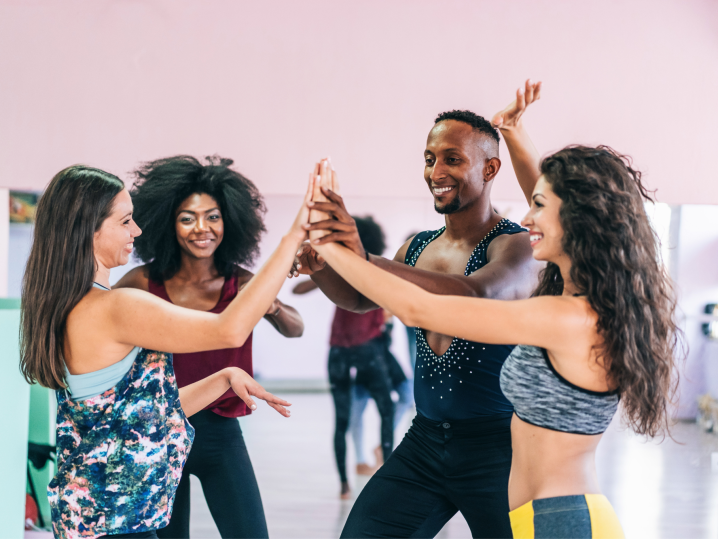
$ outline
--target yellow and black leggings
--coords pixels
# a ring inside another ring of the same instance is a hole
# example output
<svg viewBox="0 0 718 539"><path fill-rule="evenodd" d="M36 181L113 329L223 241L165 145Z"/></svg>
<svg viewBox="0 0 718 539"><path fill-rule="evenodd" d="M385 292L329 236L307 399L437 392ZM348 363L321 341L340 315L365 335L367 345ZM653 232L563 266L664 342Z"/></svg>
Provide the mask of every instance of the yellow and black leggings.
<svg viewBox="0 0 718 539"><path fill-rule="evenodd" d="M566 538L579 539L623 539L624 535L619 521L610 503L605 496L597 494L588 494L584 495L564 496L534 500L527 503L509 513L514 539Z"/></svg>

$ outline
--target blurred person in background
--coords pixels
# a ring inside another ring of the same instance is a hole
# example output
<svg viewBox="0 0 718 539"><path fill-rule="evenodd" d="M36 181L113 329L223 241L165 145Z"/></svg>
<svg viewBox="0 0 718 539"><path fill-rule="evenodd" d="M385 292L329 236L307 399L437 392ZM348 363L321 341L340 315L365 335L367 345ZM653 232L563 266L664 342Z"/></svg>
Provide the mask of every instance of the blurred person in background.
<svg viewBox="0 0 718 539"><path fill-rule="evenodd" d="M335 457L341 483L340 499L350 499L351 491L346 470L346 435L350 425L357 385L361 385L360 394L366 393L374 399L381 419L380 438L381 442L379 454L383 460L388 458L393 448L394 403L391 397L392 381L387 363L385 332L385 314L381 309L360 315L337 307L332 324L328 365L329 381L335 409L335 426L334 443ZM380 254L386 249L385 237L381 228L372 217L355 217L358 232L366 242L368 251ZM318 288L311 280L295 285L293 293L302 294ZM369 473L365 458L362 467L362 473ZM366 405L366 400L362 397L359 403L363 410Z"/></svg>
<svg viewBox="0 0 718 539"><path fill-rule="evenodd" d="M385 326L382 334L384 345L384 355L393 392L396 394L394 420L395 444L397 431L405 414L411 409L414 403L413 394L413 380L407 377L404 371L391 350L393 323L393 315L384 309ZM358 378L353 386L350 431L355 449L356 459L356 470L358 475L372 475L384 463L382 449L380 445L374 449L375 465L371 466L367 460L364 445L364 412L371 396Z"/></svg>
<svg viewBox="0 0 718 539"><path fill-rule="evenodd" d="M144 264L128 272L113 288L135 288L149 292L168 302L190 309L215 313L222 313L254 275L243 266L251 265L258 253L261 234L265 231L263 216L265 210L262 197L253 183L231 167L232 160L215 156L202 161L190 156L180 155L145 163L135 171L136 180L131 191L135 209L134 218L145 233L135 240L136 255ZM212 516L222 537L241 538L267 537L268 533L260 492L238 419L252 412L233 392L228 391L190 419L195 431L195 441L178 487L172 517L168 526L158 532L160 538L188 538L190 518L190 473L198 478ZM252 332L241 347L174 355L174 367L179 388L231 366L240 367L252 376ZM304 328L302 318L294 308L274 299L263 317L282 335L290 338L301 337Z"/></svg>

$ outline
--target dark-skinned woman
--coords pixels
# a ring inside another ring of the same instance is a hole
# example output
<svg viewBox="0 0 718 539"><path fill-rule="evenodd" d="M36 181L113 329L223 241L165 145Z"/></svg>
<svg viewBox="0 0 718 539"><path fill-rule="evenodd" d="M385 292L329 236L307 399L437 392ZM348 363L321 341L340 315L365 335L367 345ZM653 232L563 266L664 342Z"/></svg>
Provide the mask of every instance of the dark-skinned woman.
<svg viewBox="0 0 718 539"><path fill-rule="evenodd" d="M131 192L135 209L134 217L145 233L135 240L136 254L145 265L135 268L122 278L115 288L129 287L141 289L182 307L215 313L221 313L254 274L242 267L251 263L257 254L260 237L265 230L263 222L264 205L261 196L253 183L231 168L232 160L211 156L204 163L190 156L176 156L145 163L135 172L136 180ZM158 532L160 538L189 538L190 498L190 473L198 477L212 516L222 537L243 538L267 537L268 533L259 489L237 418L250 414L251 410L230 391L191 418L196 431L195 442L178 488L170 524ZM229 366L237 366L252 375L252 335L242 347L189 354L174 354L174 367L179 388ZM285 337L300 337L303 332L303 320L295 309L275 299L264 317Z"/></svg>

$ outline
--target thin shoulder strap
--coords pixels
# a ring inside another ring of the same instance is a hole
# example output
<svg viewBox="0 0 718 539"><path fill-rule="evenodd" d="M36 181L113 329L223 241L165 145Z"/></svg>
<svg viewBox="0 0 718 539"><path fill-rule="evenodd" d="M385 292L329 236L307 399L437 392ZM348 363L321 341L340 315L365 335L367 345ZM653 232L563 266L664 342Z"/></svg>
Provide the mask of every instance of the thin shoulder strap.
<svg viewBox="0 0 718 539"><path fill-rule="evenodd" d="M417 233L412 240L407 250L404 263L411 266L414 266L418 256L414 256L420 253L433 236L439 235L436 233L443 231L443 228L435 231L425 231Z"/></svg>

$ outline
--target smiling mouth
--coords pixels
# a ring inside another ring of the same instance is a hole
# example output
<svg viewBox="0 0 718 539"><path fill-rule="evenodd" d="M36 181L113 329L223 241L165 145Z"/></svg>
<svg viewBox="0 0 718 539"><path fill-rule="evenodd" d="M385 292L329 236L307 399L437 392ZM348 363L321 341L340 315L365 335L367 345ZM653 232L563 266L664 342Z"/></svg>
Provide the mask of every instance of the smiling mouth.
<svg viewBox="0 0 718 539"><path fill-rule="evenodd" d="M209 239L203 239L201 240L190 240L190 243L192 243L198 246L203 247L208 245L215 240Z"/></svg>
<svg viewBox="0 0 718 539"><path fill-rule="evenodd" d="M543 234L536 233L532 233L531 235L530 233L530 244L533 246L537 243L543 238Z"/></svg>
<svg viewBox="0 0 718 539"><path fill-rule="evenodd" d="M451 186L447 187L440 187L442 188L436 187L432 188L432 191L435 196L441 196L453 190L455 186Z"/></svg>

